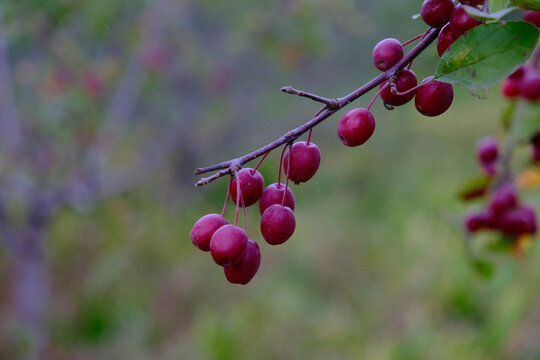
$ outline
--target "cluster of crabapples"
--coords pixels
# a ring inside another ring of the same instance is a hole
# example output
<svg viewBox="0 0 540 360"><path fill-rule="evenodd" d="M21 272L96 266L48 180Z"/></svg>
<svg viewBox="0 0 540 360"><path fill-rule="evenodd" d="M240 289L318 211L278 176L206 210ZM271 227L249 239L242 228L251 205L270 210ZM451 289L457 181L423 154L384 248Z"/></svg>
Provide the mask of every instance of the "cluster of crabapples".
<svg viewBox="0 0 540 360"><path fill-rule="evenodd" d="M258 271L261 260L261 252L257 241L248 239L245 208L258 202L261 215L260 230L265 241L271 245L283 244L293 235L296 225L294 212L296 199L288 185L289 180L300 184L311 179L318 170L321 158L320 150L311 140L311 128L307 141L288 142L283 149L279 169L278 181L266 187L264 177L256 170L269 152L267 152L255 168L240 168L239 164L232 165L228 170L231 175L223 212L203 216L193 226L190 237L193 244L202 251L209 251L214 261L223 268L227 281L237 284L248 284ZM377 93L367 108L358 108L348 111L340 120L337 127L337 135L344 145L352 147L364 144L375 132L375 120L369 109L379 95L388 108L406 104L414 98L416 109L425 116L437 116L443 113L451 106L453 99L453 88L451 84L430 80L419 84L416 75L410 70L410 66L398 72L380 85ZM516 236L535 233L537 229L535 210L519 202L516 190L510 182L496 187L488 210L469 215L464 224L471 233L483 229L497 230L506 235ZM462 5L479 7L485 0L460 0L456 7L452 0L425 0L421 9L421 18L432 28L441 29L438 36L437 49L440 57L460 35L482 23L468 16ZM503 88L503 93L509 97L522 96L531 101L540 99L540 76L536 69L523 67L509 77ZM372 59L375 67L383 72L389 70L404 58L403 46L421 37L421 35L403 44L392 38L383 39L373 48ZM496 176L499 153L497 142L492 139L483 139L478 148L478 156L481 166L490 177ZM236 204L235 219L233 225L224 218L229 198ZM540 162L540 131L533 140L533 158ZM524 20L540 23L540 12L531 12ZM238 226L239 209L244 213L244 229ZM539 93L535 99L531 98L532 86ZM286 182L281 182L282 168L286 176Z"/></svg>
<svg viewBox="0 0 540 360"><path fill-rule="evenodd" d="M227 280L232 283L245 285L252 279L259 269L261 257L260 249L256 241L248 239L246 230L237 226L239 204L244 208L259 203L259 209L261 214L260 229L263 237L268 244L275 245L283 244L293 235L296 225L294 213L295 205L295 199L292 191L288 186L289 180L299 183L309 181L315 174L319 167L321 156L317 145L309 141L297 141L290 146L280 164L280 174L277 182L265 187L264 177L254 168L244 168L238 171L230 180L227 198L231 197L236 205L236 217L234 226L224 218L226 204L222 214L208 214L199 219L192 228L191 235L191 240L195 246L204 251L210 251L212 257L217 264L222 266ZM287 179L284 185L280 181L282 163Z"/></svg>
<svg viewBox="0 0 540 360"><path fill-rule="evenodd" d="M519 202L517 190L514 185L509 181L503 181L496 185L492 193L487 209L469 214L465 219L465 227L468 232L475 233L481 230L493 230L499 232L506 237L516 239L520 236L525 235L534 235L537 231L537 220L536 213L533 207ZM485 137L478 142L476 154L479 164L488 177L496 177L498 169L497 164L500 159L499 149L497 140L491 137ZM538 155L540 146L540 129L531 140L531 144L533 149L533 161L540 162Z"/></svg>

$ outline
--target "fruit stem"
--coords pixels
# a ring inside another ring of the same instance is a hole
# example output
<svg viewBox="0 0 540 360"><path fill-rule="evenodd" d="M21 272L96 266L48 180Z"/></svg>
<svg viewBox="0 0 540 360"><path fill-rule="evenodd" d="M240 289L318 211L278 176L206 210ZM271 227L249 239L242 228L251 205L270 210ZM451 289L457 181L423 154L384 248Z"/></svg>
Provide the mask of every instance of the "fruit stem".
<svg viewBox="0 0 540 360"><path fill-rule="evenodd" d="M425 37L425 33L421 33L423 34L420 34L409 40L401 44L403 47L423 37L424 35Z"/></svg>
<svg viewBox="0 0 540 360"><path fill-rule="evenodd" d="M434 76L431 76L427 77L423 80L416 86L404 92L399 92L394 82L389 82L391 88L391 92L396 95L403 96L408 94L429 83L434 81Z"/></svg>
<svg viewBox="0 0 540 360"><path fill-rule="evenodd" d="M280 159L278 175L278 186L281 182L281 176L283 160L284 153L287 147L288 146L284 146L282 150Z"/></svg>
<svg viewBox="0 0 540 360"><path fill-rule="evenodd" d="M266 153L261 159L253 170L252 174L256 171L265 159L270 153L270 151Z"/></svg>
<svg viewBox="0 0 540 360"><path fill-rule="evenodd" d="M306 144L309 146L311 139L313 128L311 128L309 132Z"/></svg>
<svg viewBox="0 0 540 360"><path fill-rule="evenodd" d="M379 96L384 87L380 89L379 89L366 108L368 110L370 110L371 106L373 105L375 101Z"/></svg>
<svg viewBox="0 0 540 360"><path fill-rule="evenodd" d="M241 193L240 182L240 181L237 170L236 172L235 170L234 175L236 181L237 191L236 201L235 216L234 226L237 226L238 222L239 210Z"/></svg>
<svg viewBox="0 0 540 360"><path fill-rule="evenodd" d="M231 177L229 182L229 186L227 187L227 191L226 198L224 204L223 209L221 213L221 216L224 217L225 215L228 204L228 203L230 196L230 184L232 181L232 177Z"/></svg>
<svg viewBox="0 0 540 360"><path fill-rule="evenodd" d="M281 206L284 206L286 194L288 189L289 176L289 172L291 164L292 143L287 146L289 147L288 156L288 163L286 175L286 182L284 192L282 198Z"/></svg>

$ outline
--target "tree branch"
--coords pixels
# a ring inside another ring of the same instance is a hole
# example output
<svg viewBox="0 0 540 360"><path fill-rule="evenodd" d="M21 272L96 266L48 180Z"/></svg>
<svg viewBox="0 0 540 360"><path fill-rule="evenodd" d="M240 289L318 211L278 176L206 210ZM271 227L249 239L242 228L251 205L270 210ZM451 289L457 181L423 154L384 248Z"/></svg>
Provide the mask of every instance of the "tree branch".
<svg viewBox="0 0 540 360"><path fill-rule="evenodd" d="M232 166L241 166L248 162L261 156L277 148L286 143L290 143L312 128L326 119L339 110L396 74L427 48L437 37L439 33L440 29L432 29L415 47L396 64L393 67L374 78L353 92L341 98L334 100L338 103L331 107L324 101L335 101L293 89L289 87L282 88L282 91L308 97L315 101L322 102L326 104L320 113L309 121L302 125L294 129L289 131L279 138L265 146L240 157L203 168L197 168L194 175L198 175L218 170L229 169L226 171L221 171L207 178L203 178L196 183L196 186L203 186L220 177L230 173Z"/></svg>
<svg viewBox="0 0 540 360"><path fill-rule="evenodd" d="M20 150L22 139L21 133L22 131L18 116L14 98L9 58L8 45L4 30L3 21L2 7L0 7L0 133L1 145L6 155L9 154L13 155L17 154Z"/></svg>

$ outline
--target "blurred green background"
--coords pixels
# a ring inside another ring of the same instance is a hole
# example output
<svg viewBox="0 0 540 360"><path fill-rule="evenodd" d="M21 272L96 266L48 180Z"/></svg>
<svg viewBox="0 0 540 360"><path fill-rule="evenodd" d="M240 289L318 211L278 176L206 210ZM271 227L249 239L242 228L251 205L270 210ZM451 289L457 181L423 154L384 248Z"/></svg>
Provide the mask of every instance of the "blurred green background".
<svg viewBox="0 0 540 360"><path fill-rule="evenodd" d="M122 72L130 61L139 59L139 72L147 73L132 124L114 153L115 163L136 157L143 143L170 121L182 121L175 152L141 187L87 207L68 207L55 216L45 248L52 276L48 317L47 359L540 359L540 249L535 242L522 262L507 255L491 257L495 271L489 279L478 275L465 255L460 229L452 223L467 211L456 195L463 180L477 172L473 149L479 136L498 133L499 120L505 105L494 87L489 100L477 100L458 87L451 110L436 118L422 117L411 103L389 112L378 100L372 109L378 124L374 136L361 148L345 148L334 133L341 112L316 128L312 137L322 152L321 168L310 182L295 187L297 228L293 237L281 247L267 246L258 230L259 208L248 208L248 235L260 243L263 260L258 274L247 287L231 285L208 254L198 251L189 240L190 227L203 214L220 211L227 190L225 177L203 188L195 188L194 168L233 158L259 147L311 118L319 105L278 91L284 84L329 97L344 96L379 73L371 64L371 48L387 36L405 41L426 30L424 23L410 19L418 11L422 1L238 0L107 1L23 0L0 3L10 51L17 105L30 133L38 131L61 155L73 148L82 151L99 126ZM0 359L15 359L28 357L10 302L10 258L3 248L0 252ZM433 45L412 66L420 79L433 74L438 58ZM274 152L260 168L268 185L277 179L279 152ZM53 186L64 174L61 161L40 183ZM523 193L525 201L539 204L539 191ZM350 106L367 106L373 92ZM78 157L70 153L67 157L76 164Z"/></svg>

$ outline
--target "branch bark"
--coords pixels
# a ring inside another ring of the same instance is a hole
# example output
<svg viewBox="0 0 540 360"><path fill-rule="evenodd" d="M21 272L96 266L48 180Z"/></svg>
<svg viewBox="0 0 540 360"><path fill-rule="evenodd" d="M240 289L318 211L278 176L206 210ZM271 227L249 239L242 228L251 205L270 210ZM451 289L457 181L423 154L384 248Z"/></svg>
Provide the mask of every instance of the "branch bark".
<svg viewBox="0 0 540 360"><path fill-rule="evenodd" d="M237 166L242 166L246 163L263 155L279 147L284 144L292 142L303 134L329 117L336 112L396 74L410 63L415 58L427 48L438 36L440 29L432 29L417 45L396 64L393 67L374 78L353 92L341 98L336 99L337 103L332 100L310 94L300 91L287 87L283 91L307 97L319 102L332 101L332 106L326 105L319 114L309 121L302 125L286 133L281 137L270 143L252 152L237 158L206 167L195 169L195 175L203 174L214 171L225 169L224 171L220 171L207 178L203 178L196 183L196 186L202 186L207 184L220 177L231 173L231 168Z"/></svg>
<svg viewBox="0 0 540 360"><path fill-rule="evenodd" d="M1 146L5 154L10 154L15 157L20 150L22 139L22 131L16 107L14 98L9 57L8 45L4 29L2 7L0 7L0 138L2 142Z"/></svg>

